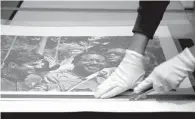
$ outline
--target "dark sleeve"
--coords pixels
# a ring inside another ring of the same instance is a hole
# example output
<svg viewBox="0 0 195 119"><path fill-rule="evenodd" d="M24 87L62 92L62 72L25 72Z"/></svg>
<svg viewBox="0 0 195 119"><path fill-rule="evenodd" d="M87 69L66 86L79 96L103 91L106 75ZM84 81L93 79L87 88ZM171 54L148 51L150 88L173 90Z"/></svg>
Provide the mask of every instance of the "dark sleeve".
<svg viewBox="0 0 195 119"><path fill-rule="evenodd" d="M135 25L134 24L133 33L137 32L146 35L149 39L153 39L153 36L159 24L163 17L165 11L167 7L170 2L171 1L140 1L139 3L138 14Z"/></svg>

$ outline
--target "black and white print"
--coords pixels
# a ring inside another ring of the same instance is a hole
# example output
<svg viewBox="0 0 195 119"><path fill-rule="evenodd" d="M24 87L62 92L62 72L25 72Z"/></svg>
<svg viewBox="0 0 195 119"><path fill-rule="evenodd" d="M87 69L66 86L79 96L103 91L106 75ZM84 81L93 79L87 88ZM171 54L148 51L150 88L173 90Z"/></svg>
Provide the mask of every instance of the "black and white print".
<svg viewBox="0 0 195 119"><path fill-rule="evenodd" d="M6 35L2 35L1 38L1 91L36 91L40 92L44 91L48 92L52 91L63 92L93 92L97 87L100 84L111 74L120 63L125 55L125 51L131 43L132 37L130 36L26 36ZM145 63L146 77L150 74L154 67L158 65L166 60L161 47L159 39L157 37L152 40L150 40L146 49L145 54L146 59Z"/></svg>

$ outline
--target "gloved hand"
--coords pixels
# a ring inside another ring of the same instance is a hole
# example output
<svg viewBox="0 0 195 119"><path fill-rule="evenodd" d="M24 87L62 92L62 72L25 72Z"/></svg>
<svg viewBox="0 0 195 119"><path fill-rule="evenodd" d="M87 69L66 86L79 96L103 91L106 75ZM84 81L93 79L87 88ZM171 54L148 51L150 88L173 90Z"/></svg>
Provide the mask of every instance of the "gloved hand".
<svg viewBox="0 0 195 119"><path fill-rule="evenodd" d="M193 72L195 67L195 59L193 55L191 53L187 47L185 50L176 56L169 60L161 64L155 68L154 69L152 73L142 82L137 86L134 88L134 92L137 93L141 92L153 86L154 90L157 92L165 92L178 88L181 83L188 75L188 72Z"/></svg>
<svg viewBox="0 0 195 119"><path fill-rule="evenodd" d="M132 88L138 83L142 81L145 73L144 68L144 63L145 57L140 54L134 51L128 50L126 50L126 54L124 58L120 64L110 76L104 81L98 87L96 91L94 96L97 98L109 98L117 95L131 88Z"/></svg>

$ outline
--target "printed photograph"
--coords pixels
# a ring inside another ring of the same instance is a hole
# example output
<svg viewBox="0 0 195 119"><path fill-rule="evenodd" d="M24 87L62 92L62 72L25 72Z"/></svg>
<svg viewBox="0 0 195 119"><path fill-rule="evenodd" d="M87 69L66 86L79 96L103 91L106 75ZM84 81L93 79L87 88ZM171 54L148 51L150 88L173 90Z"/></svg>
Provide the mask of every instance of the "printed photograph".
<svg viewBox="0 0 195 119"><path fill-rule="evenodd" d="M43 36L20 36L2 35L1 38L1 91L32 91L47 92L51 91L62 92L94 92L98 85L99 85L111 75L120 63L125 55L125 51L131 43L132 37L130 36L59 36L52 37L50 36L47 37ZM149 75L153 69L155 67L166 60L161 47L158 37L156 37L152 40L150 40L146 49L145 54L146 59L144 62L146 72L145 76Z"/></svg>

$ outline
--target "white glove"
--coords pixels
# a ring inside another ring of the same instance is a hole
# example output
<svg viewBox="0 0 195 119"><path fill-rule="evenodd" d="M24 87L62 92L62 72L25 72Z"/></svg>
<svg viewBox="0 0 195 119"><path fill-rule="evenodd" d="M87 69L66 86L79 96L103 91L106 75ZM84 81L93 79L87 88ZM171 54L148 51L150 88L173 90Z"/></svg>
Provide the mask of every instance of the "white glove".
<svg viewBox="0 0 195 119"><path fill-rule="evenodd" d="M98 87L94 96L97 98L109 98L117 95L131 88L132 88L138 83L142 81L145 73L144 68L144 62L145 58L142 55L130 50L126 50L126 54L124 58L120 64L110 76L100 85Z"/></svg>
<svg viewBox="0 0 195 119"><path fill-rule="evenodd" d="M181 83L188 75L188 72L193 72L195 67L195 59L193 55L191 53L187 47L185 50L176 56L169 60L161 64L155 68L154 69L152 73L142 82L136 87L134 88L134 92L137 93L141 92L153 86L153 87L155 91L160 93L169 91L172 89L176 89Z"/></svg>

